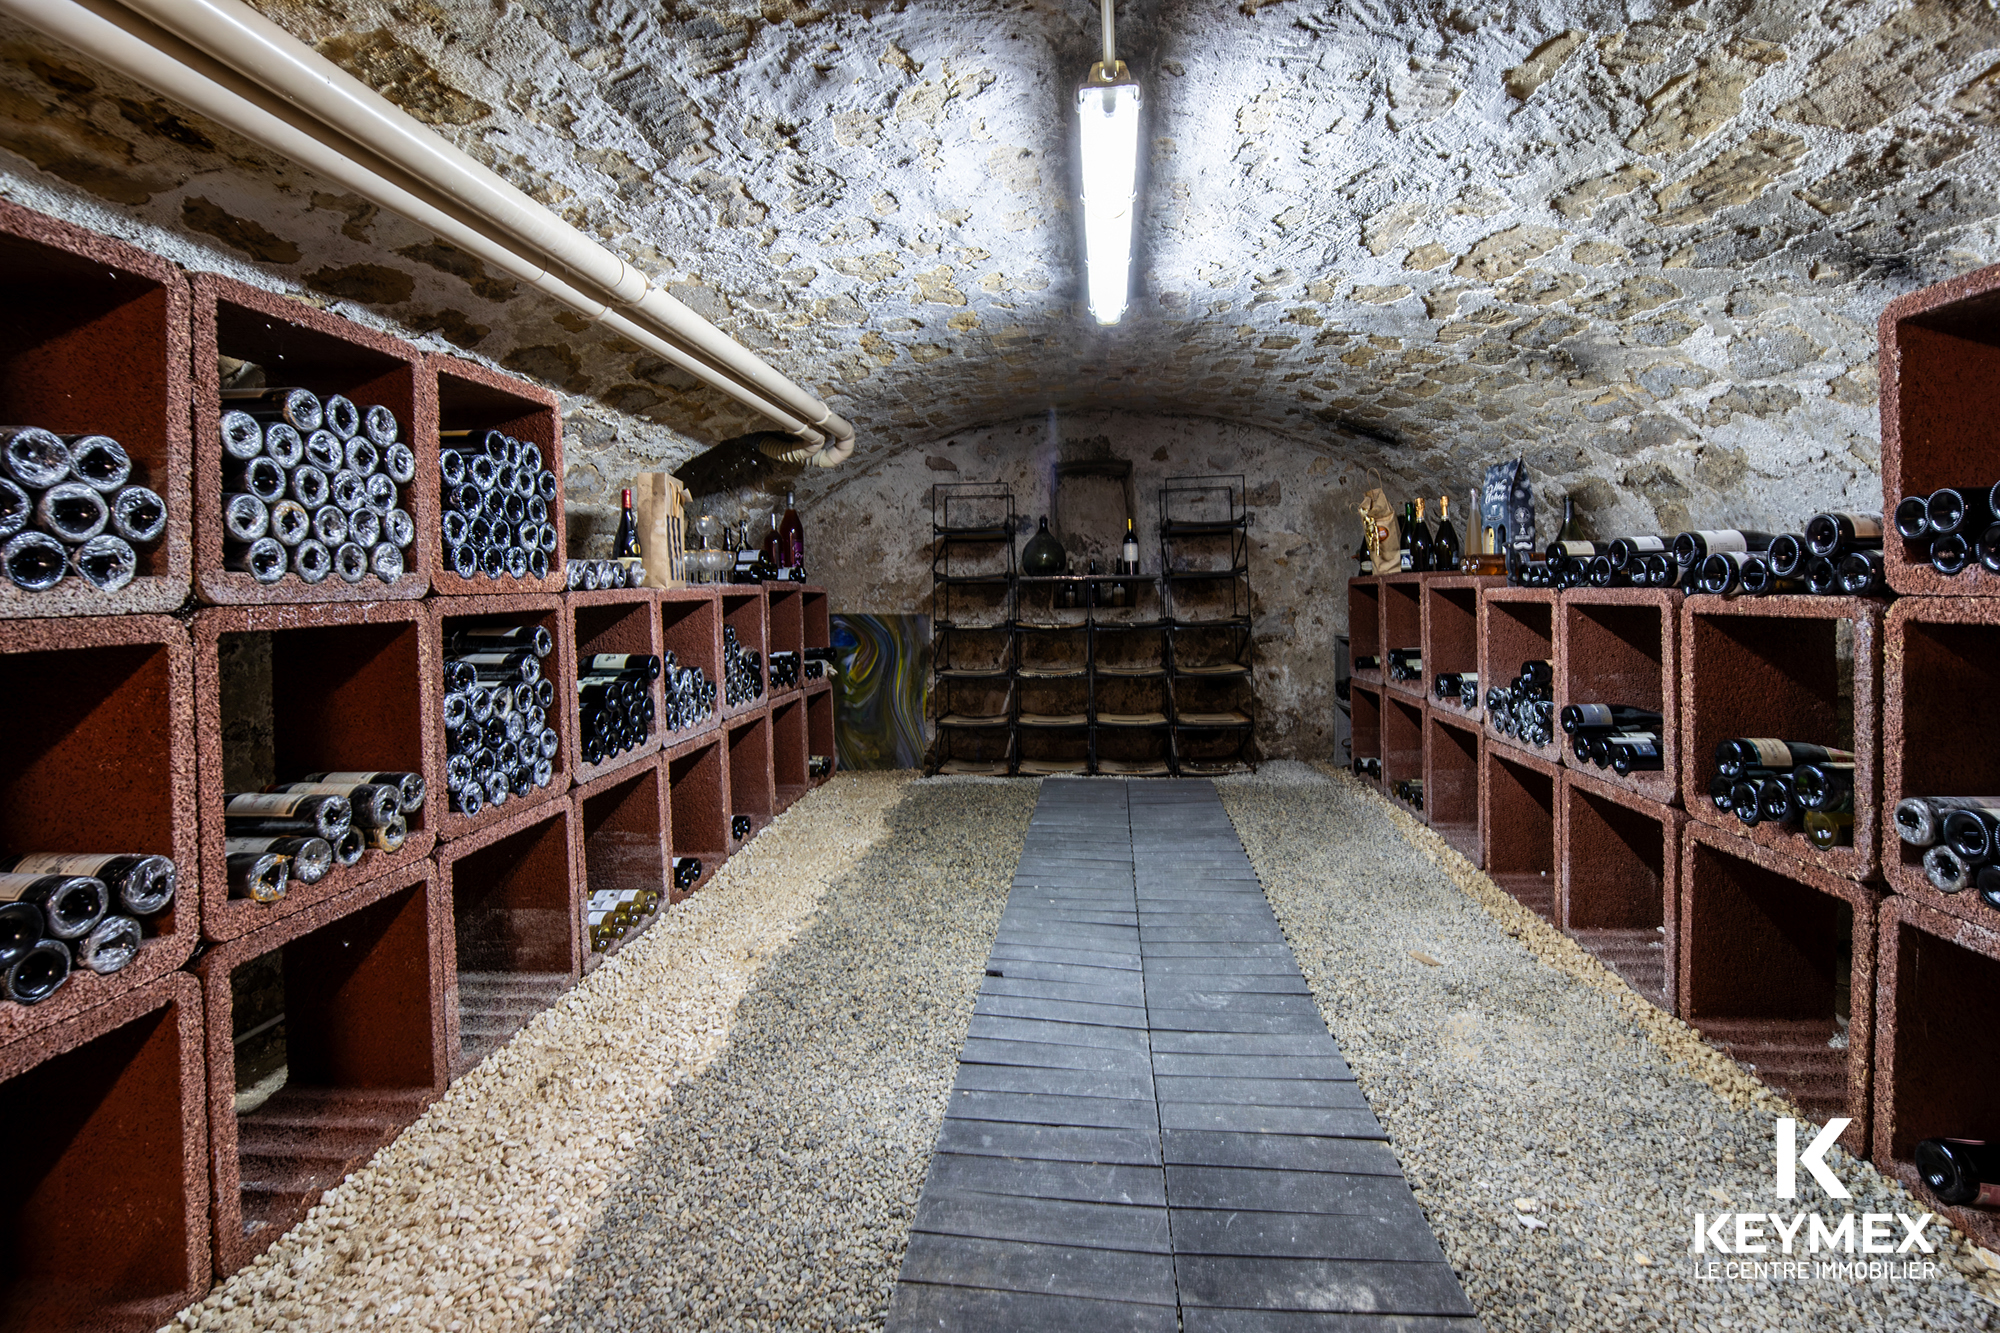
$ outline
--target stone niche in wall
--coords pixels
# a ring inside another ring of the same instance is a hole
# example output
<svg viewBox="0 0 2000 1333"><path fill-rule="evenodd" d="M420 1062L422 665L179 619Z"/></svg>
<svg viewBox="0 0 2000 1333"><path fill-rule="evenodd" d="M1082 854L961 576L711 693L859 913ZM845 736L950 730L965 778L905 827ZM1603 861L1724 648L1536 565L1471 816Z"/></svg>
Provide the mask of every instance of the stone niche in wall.
<svg viewBox="0 0 2000 1333"><path fill-rule="evenodd" d="M1050 490L1051 500L1050 527L1068 553L1071 573L1087 573L1090 561L1097 561L1100 571L1111 573L1120 554L1127 519L1139 517L1131 461L1108 455L1094 458L1065 460L1054 464Z"/></svg>

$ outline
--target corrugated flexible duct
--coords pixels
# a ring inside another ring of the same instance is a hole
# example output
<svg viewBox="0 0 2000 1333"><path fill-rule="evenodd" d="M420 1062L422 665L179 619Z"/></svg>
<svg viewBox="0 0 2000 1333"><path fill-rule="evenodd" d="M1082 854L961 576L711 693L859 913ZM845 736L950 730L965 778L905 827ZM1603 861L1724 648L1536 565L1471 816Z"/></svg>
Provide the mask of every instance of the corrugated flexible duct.
<svg viewBox="0 0 2000 1333"><path fill-rule="evenodd" d="M831 468L854 452L853 427L815 398L649 281L641 273L274 25L230 0L0 0L0 10L414 222L685 370L809 442L778 456Z"/></svg>

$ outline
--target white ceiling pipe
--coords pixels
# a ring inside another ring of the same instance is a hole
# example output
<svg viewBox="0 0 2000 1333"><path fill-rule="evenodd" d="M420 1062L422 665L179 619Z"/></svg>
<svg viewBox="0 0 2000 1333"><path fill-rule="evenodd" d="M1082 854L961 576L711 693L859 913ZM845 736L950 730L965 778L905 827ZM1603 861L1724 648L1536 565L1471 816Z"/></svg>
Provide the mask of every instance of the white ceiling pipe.
<svg viewBox="0 0 2000 1333"><path fill-rule="evenodd" d="M278 97L111 0L0 0L0 12L5 12L408 219L653 352L812 443L810 461L830 468L850 456L855 445L851 426L708 323L657 290L634 311L644 322L629 317L551 274L546 267L493 237L489 220L458 195L441 194L431 178L402 170L287 98ZM663 319L674 310L756 366L790 391L776 403L726 369L686 349L675 336L684 331ZM630 276L637 272L542 209L542 216ZM408 123L438 146L450 149L416 122ZM512 189L467 157L472 170ZM807 409L802 418L793 411L802 399ZM324 68L347 80L336 68L321 60Z"/></svg>

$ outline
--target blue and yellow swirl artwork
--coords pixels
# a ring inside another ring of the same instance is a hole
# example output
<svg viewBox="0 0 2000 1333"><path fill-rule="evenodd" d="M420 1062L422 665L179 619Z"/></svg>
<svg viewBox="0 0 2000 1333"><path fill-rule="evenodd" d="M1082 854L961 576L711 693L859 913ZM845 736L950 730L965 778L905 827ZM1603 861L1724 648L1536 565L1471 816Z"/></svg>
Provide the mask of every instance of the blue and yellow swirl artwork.
<svg viewBox="0 0 2000 1333"><path fill-rule="evenodd" d="M837 671L836 749L840 768L858 770L910 769L921 767L927 746L926 721L931 673L931 635L929 615L863 615L839 613L831 616L831 640Z"/></svg>

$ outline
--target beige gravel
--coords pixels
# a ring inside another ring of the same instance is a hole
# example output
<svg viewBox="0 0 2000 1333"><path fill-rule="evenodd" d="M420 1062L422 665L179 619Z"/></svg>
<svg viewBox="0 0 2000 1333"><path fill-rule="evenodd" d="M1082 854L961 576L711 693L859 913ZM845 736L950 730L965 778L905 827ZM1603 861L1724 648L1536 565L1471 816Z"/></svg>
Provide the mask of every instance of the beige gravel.
<svg viewBox="0 0 2000 1333"><path fill-rule="evenodd" d="M601 1211L622 1159L662 1114L676 1086L704 1069L728 1039L732 1016L763 962L792 941L834 881L883 835L886 817L915 777L909 773L841 774L784 813L704 888L528 1025L515 1039L451 1087L447 1095L261 1256L167 1326L172 1333L377 1328L493 1333L520 1327L544 1312Z"/></svg>

